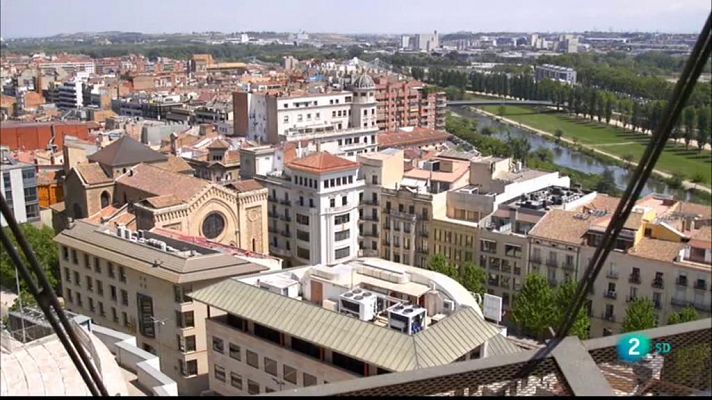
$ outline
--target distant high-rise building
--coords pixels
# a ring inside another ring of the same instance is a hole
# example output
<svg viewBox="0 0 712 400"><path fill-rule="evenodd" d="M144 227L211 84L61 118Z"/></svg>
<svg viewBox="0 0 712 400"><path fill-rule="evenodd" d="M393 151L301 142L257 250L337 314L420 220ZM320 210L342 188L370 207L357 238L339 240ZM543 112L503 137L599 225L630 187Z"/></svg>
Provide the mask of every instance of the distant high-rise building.
<svg viewBox="0 0 712 400"><path fill-rule="evenodd" d="M410 47L411 41L411 37L407 35L402 35L401 38L400 48L403 49L409 49Z"/></svg>
<svg viewBox="0 0 712 400"><path fill-rule="evenodd" d="M431 52L440 47L439 44L438 34L436 30L431 34L416 34L414 37L414 48L417 50L424 50L427 52Z"/></svg>
<svg viewBox="0 0 712 400"><path fill-rule="evenodd" d="M574 69L560 66L556 65L544 64L545 65L536 66L535 73L535 80L540 81L546 79L550 79L573 85L576 84L576 72Z"/></svg>

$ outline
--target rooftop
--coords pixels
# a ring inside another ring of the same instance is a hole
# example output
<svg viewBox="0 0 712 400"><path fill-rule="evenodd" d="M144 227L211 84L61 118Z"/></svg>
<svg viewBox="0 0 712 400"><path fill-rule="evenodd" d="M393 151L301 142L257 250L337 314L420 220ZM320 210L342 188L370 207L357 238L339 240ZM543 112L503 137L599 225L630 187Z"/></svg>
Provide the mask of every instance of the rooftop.
<svg viewBox="0 0 712 400"><path fill-rule="evenodd" d="M336 156L326 152L316 152L304 157L294 160L286 165L290 169L319 175L324 174L353 170L358 168L359 164L355 162Z"/></svg>
<svg viewBox="0 0 712 400"><path fill-rule="evenodd" d="M193 292L188 295L200 302L302 339L392 371L403 371L451 363L480 345L501 335L498 327L484 320L474 298L458 283L441 274L378 259L365 258L334 266L303 267L243 278L232 278ZM427 319L430 323L421 330L407 333L388 327L389 320L380 313L398 312L398 304L402 304L401 310L411 308L416 312L434 312ZM424 296L428 298L430 291L455 303L453 310L435 321L435 306L426 300L426 310L419 311L417 304L411 305L406 301L380 294L384 291L401 293L416 297ZM345 308L327 305L331 303L342 304L345 297L350 305L367 297L375 303L377 297L384 300L383 310L370 321L348 313ZM310 302L305 283L317 281L331 288L325 293L342 293L323 300L322 306ZM495 352L516 352L518 348L506 340L496 340ZM273 292L295 286L300 287L299 293ZM349 284L353 276L353 287Z"/></svg>
<svg viewBox="0 0 712 400"><path fill-rule="evenodd" d="M446 141L452 136L449 133L426 128L417 127L410 130L387 131L379 134L377 140L380 149L391 147L402 147L414 145L421 145L434 144Z"/></svg>
<svg viewBox="0 0 712 400"><path fill-rule="evenodd" d="M117 167L137 164L142 162L149 163L158 162L167 160L166 156L153 150L141 143L133 139L129 135L124 135L104 148L93 154L88 157L89 160L111 167Z"/></svg>
<svg viewBox="0 0 712 400"><path fill-rule="evenodd" d="M117 184L128 186L142 191L142 192L156 196L165 196L172 195L184 202L188 201L195 195L212 183L208 181L182 174L174 173L169 173L164 169L148 164L138 164L129 171L116 179Z"/></svg>

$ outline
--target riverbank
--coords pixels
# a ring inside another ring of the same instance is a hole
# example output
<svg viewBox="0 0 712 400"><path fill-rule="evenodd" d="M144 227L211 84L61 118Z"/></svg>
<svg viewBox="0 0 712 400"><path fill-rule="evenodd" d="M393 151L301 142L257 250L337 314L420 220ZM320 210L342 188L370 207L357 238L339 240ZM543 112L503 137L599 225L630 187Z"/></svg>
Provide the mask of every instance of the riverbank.
<svg viewBox="0 0 712 400"><path fill-rule="evenodd" d="M607 162L612 161L623 166L637 166L637 163L631 161L629 162L619 156L606 151L601 150L586 144L575 141L563 135L559 140L559 142L575 149L579 147L587 153L596 155L604 158ZM470 108L475 112L493 119L502 123L520 128L552 141L557 141L556 136L551 132L533 127L516 120L500 116L480 108ZM712 191L709 187L699 184L694 183L688 180L683 180L681 184L685 189L697 190L706 193L708 196ZM672 174L656 169L652 172L657 176L667 180L673 178ZM629 150L632 151L633 146L628 146ZM632 153L634 157L637 155Z"/></svg>

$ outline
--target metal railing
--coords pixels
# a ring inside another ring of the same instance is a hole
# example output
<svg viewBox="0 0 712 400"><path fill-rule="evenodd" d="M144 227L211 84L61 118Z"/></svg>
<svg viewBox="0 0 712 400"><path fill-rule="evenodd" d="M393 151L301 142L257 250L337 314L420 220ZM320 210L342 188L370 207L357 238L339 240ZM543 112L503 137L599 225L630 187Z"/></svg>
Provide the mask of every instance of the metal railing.
<svg viewBox="0 0 712 400"><path fill-rule="evenodd" d="M315 386L265 394L265 396L359 396L495 395L527 396L544 395L576 396L685 395L701 394L711 389L712 369L708 367L712 345L712 318L637 332L650 338L655 343L665 342L671 344L671 351L664 355L657 354L635 365L619 360L617 346L626 334L615 335L582 341L572 335L557 343L550 355L537 359L540 363L525 376L519 374L532 358L537 356L538 350L523 350L516 353L459 362L441 366L368 377ZM554 347L553 340L547 346Z"/></svg>

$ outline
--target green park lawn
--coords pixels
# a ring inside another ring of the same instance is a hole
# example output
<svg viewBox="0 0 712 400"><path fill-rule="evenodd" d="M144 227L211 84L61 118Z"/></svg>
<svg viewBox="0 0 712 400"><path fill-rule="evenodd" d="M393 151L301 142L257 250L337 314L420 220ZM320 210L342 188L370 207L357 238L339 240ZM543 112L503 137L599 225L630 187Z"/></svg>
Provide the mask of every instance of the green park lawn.
<svg viewBox="0 0 712 400"><path fill-rule="evenodd" d="M563 137L570 139L576 138L579 144L594 148L622 157L631 154L635 163L640 159L651 136L581 118L574 117L567 114L554 112L538 113L534 108L519 106L505 106L504 117L541 130L553 133L558 129L563 130ZM661 171L673 174L678 173L690 181L696 176L703 178L701 183L708 187L712 186L712 152L705 150L701 152L691 146L688 151L683 144L676 144L668 143L660 157L655 168ZM500 106L483 106L483 110L496 114Z"/></svg>

